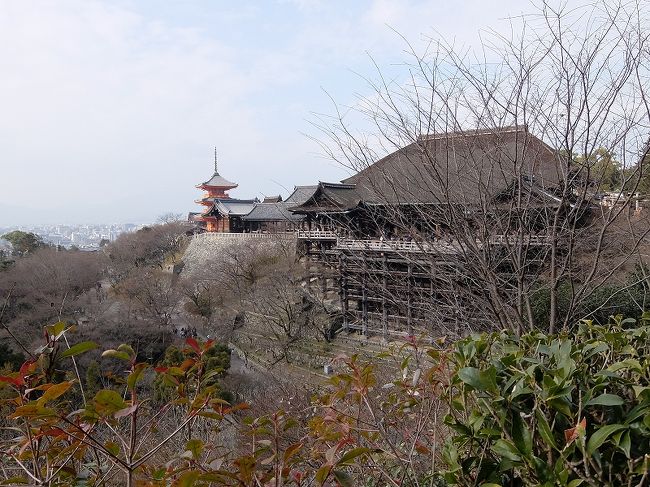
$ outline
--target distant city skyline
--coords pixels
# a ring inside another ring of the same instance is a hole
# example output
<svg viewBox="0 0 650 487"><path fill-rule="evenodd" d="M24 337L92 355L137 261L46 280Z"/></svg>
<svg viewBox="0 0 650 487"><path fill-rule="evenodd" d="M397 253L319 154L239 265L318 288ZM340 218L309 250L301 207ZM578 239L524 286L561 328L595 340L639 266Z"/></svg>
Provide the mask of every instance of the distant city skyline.
<svg viewBox="0 0 650 487"><path fill-rule="evenodd" d="M0 226L90 222L153 222L161 213L198 211L194 202L201 194L194 186L212 176L214 145L218 148L221 175L239 184L232 197L249 198L278 194L287 195L295 185L342 180L349 172L323 156L318 144L308 137L320 135L312 124L316 113L333 114L332 98L345 110L373 92L364 79L376 76L374 62L397 84L406 76L403 34L419 48L430 38L441 37L460 46L477 45L481 30L508 31L508 18L532 9L532 5L513 0L448 2L440 0L363 0L356 2L313 0L250 1L65 0L53 2L35 0L28 2L3 2L0 8L0 104L4 116L0 117Z"/></svg>
<svg viewBox="0 0 650 487"><path fill-rule="evenodd" d="M0 227L0 250L7 243L1 237L11 231L18 230L33 233L41 237L44 242L51 245L69 248L74 246L83 250L92 250L100 248L102 241L112 242L121 234L135 231L146 225L144 224L126 223L112 223L108 224L85 224L23 225Z"/></svg>

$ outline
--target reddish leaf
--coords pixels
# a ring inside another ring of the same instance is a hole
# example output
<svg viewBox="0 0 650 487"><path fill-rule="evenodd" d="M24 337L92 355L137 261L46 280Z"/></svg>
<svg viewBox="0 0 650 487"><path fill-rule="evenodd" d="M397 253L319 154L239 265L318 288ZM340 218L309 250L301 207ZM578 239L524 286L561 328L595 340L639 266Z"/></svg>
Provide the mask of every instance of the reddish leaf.
<svg viewBox="0 0 650 487"><path fill-rule="evenodd" d="M584 434L586 431L587 424L586 422L586 418L583 418L579 424L580 432L582 434Z"/></svg>
<svg viewBox="0 0 650 487"><path fill-rule="evenodd" d="M568 445L579 437L584 435L586 431L586 418L583 418L575 427L567 429L564 432L565 440Z"/></svg>
<svg viewBox="0 0 650 487"><path fill-rule="evenodd" d="M564 430L564 434L566 443L568 444L575 440L578 436L576 427L575 427Z"/></svg>
<svg viewBox="0 0 650 487"><path fill-rule="evenodd" d="M0 382L4 382L9 383L18 387L25 384L25 382L22 377L21 377L0 376Z"/></svg>
<svg viewBox="0 0 650 487"><path fill-rule="evenodd" d="M30 360L23 363L20 369L19 374L23 381L23 385L25 383L25 379L30 375L33 374L36 369L37 365L35 361Z"/></svg>
<svg viewBox="0 0 650 487"><path fill-rule="evenodd" d="M198 343L194 338L190 337L186 339L186 344L190 346L196 353L200 355L201 354L201 350Z"/></svg>
<svg viewBox="0 0 650 487"><path fill-rule="evenodd" d="M160 373L164 373L168 371L169 369L168 367L160 366L154 368L155 372Z"/></svg>
<svg viewBox="0 0 650 487"><path fill-rule="evenodd" d="M417 442L415 446L416 451L419 453L423 454L428 455L431 453L430 449L420 442Z"/></svg>
<svg viewBox="0 0 650 487"><path fill-rule="evenodd" d="M68 433L60 428L52 428L45 430L41 431L36 437L47 436L56 437L64 435L67 437Z"/></svg>
<svg viewBox="0 0 650 487"><path fill-rule="evenodd" d="M186 359L180 364L178 368L182 370L183 372L189 369L195 365L196 364L196 360L189 358L187 359Z"/></svg>

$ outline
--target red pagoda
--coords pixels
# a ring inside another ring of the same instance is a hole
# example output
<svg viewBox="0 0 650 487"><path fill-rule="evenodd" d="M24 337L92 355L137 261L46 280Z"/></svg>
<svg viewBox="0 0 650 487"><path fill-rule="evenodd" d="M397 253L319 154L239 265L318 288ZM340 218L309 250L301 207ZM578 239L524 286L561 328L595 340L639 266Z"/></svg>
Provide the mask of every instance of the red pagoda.
<svg viewBox="0 0 650 487"><path fill-rule="evenodd" d="M210 179L196 186L205 192L202 198L195 202L205 207L203 212L190 214L190 220L200 224L207 232L241 232L244 227L240 218L251 211L257 200L241 200L232 198L226 193L230 190L236 188L238 185L227 180L219 174L218 170L216 149L215 147L214 173Z"/></svg>

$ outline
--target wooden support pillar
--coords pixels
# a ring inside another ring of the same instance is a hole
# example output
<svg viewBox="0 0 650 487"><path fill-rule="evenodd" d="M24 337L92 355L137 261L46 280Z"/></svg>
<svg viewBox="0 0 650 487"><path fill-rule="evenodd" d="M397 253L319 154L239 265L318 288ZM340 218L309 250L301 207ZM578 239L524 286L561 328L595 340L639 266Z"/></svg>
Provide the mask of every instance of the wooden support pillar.
<svg viewBox="0 0 650 487"><path fill-rule="evenodd" d="M368 313L367 292L367 288L368 272L366 256L364 253L363 258L362 287L362 334L367 337L368 333Z"/></svg>
<svg viewBox="0 0 650 487"><path fill-rule="evenodd" d="M327 291L327 258L325 252L324 243L325 242L321 241L318 243L319 247L319 255L320 263L322 267L322 272L319 277L320 288L324 298Z"/></svg>
<svg viewBox="0 0 650 487"><path fill-rule="evenodd" d="M407 332L409 335L413 335L412 320L412 263L408 261L407 266Z"/></svg>
<svg viewBox="0 0 650 487"><path fill-rule="evenodd" d="M382 312L382 332L384 340L388 340L387 306L386 305L387 283L388 268L387 263L387 257L384 253L382 263L382 292L381 296Z"/></svg>
<svg viewBox="0 0 650 487"><path fill-rule="evenodd" d="M348 304L347 281L347 277L346 258L344 254L339 254L339 287L341 306L342 311L343 315L343 328L348 332Z"/></svg>
<svg viewBox="0 0 650 487"><path fill-rule="evenodd" d="M324 298L327 292L327 282L328 278L326 272L327 274L327 269L324 268L322 273L321 274L319 279L320 283L320 290L323 295Z"/></svg>
<svg viewBox="0 0 650 487"><path fill-rule="evenodd" d="M435 263L431 262L430 267L430 274L429 278L430 284L430 291L429 300L431 304L432 308L433 307L434 297L434 283L435 269L434 264ZM434 331L433 328L430 332L432 337L434 336Z"/></svg>
<svg viewBox="0 0 650 487"><path fill-rule="evenodd" d="M309 272L308 284L308 288L310 292L315 292L315 287L312 279L313 275L313 270L317 265L317 259L312 255L313 249L313 242L309 240L306 243L306 252L307 264Z"/></svg>

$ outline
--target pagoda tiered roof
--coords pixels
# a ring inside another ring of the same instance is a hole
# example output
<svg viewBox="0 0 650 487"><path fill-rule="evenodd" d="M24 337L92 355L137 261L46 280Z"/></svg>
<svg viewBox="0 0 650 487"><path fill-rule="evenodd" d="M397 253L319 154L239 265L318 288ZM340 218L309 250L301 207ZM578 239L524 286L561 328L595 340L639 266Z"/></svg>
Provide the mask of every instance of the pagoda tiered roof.
<svg viewBox="0 0 650 487"><path fill-rule="evenodd" d="M209 180L196 186L199 188L206 187L225 188L230 189L237 188L238 184L229 181L223 177L216 171Z"/></svg>

